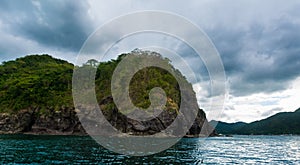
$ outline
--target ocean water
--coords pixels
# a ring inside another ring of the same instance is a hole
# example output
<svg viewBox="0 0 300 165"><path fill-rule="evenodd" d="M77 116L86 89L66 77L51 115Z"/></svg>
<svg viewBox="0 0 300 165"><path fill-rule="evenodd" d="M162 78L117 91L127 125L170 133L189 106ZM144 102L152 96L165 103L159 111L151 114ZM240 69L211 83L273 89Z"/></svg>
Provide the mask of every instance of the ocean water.
<svg viewBox="0 0 300 165"><path fill-rule="evenodd" d="M117 154L105 149L99 145L91 138L87 136L65 136L25 135L0 135L0 164L53 164L85 164L89 163L94 164L271 164L300 164L300 136L244 136L222 137L198 138L184 138L174 146L160 153L148 156L140 157L134 157Z"/></svg>

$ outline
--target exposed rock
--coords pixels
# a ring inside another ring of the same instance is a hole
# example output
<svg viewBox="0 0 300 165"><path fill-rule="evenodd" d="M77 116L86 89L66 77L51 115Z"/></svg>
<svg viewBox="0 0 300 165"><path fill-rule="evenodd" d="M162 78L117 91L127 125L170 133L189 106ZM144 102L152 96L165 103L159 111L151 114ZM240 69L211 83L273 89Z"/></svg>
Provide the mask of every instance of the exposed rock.
<svg viewBox="0 0 300 165"><path fill-rule="evenodd" d="M61 107L60 111L55 111L52 109L48 109L49 114L44 114L40 115L38 112L39 109L31 110L22 110L15 114L11 114L5 113L0 114L0 133L11 134L25 133L28 134L44 134L67 135L86 135L86 132L80 122L75 112L74 108ZM157 133L167 128L174 120L177 116L176 112L171 112L163 111L159 116L148 121L139 121L128 118L116 109L112 109L111 113L104 113L107 119L111 124L113 126L120 131L125 133L137 135L149 135ZM198 114L192 126L187 133L187 137L195 137L208 135L211 131L211 135L215 135L215 132L210 130L210 127L205 117L205 113L199 108ZM88 119L87 117L86 121L93 122L94 119ZM113 100L107 97L106 101Z"/></svg>
<svg viewBox="0 0 300 165"><path fill-rule="evenodd" d="M66 108L62 107L61 110L56 112L50 109L48 114L44 114L40 115L38 112L38 109L32 110L22 110L15 114L11 114L5 113L0 114L0 133L4 133L13 134L21 133L44 134L82 134L80 135L86 134L77 117L74 109L70 108Z"/></svg>
<svg viewBox="0 0 300 165"><path fill-rule="evenodd" d="M193 107L198 109L198 112L194 122L188 132L183 132L186 127L183 123L187 123L185 121L191 119L179 114L175 111L165 110L160 114L156 117L146 121L140 121L129 118L123 114L116 108L110 110L106 110L102 111L106 119L113 127L122 132L132 135L151 135L163 131L173 123L176 118L179 118L181 122L178 123L181 125L175 125L176 129L173 130L176 132L168 132L174 136L184 134L186 133L186 137L212 136L216 134L207 122L206 117L204 111L198 108L198 104ZM95 115L93 110L87 110L82 107L82 111L86 111L86 113L81 111L81 119L85 119L85 122L89 122L88 126L92 126L102 122L103 121L94 121L97 120L92 118L98 115ZM100 107L112 103L113 101L112 97L108 97L99 102L101 103ZM105 128L101 127L105 132ZM106 133L101 133L101 134L106 135ZM109 130L107 132L109 135Z"/></svg>

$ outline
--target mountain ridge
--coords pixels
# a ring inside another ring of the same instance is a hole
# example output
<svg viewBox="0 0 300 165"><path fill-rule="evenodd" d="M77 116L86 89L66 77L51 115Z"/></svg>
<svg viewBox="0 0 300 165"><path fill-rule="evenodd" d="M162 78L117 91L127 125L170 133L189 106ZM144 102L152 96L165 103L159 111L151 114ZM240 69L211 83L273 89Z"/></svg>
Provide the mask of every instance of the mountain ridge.
<svg viewBox="0 0 300 165"><path fill-rule="evenodd" d="M270 135L289 134L300 134L300 108L299 108L293 112L280 112L273 115L264 119L256 121L250 123L238 122L234 123L230 123L215 121L210 121L210 122L214 127L215 125L215 129L218 133L225 134L241 134L248 135L252 134L257 135L267 135L272 134Z"/></svg>

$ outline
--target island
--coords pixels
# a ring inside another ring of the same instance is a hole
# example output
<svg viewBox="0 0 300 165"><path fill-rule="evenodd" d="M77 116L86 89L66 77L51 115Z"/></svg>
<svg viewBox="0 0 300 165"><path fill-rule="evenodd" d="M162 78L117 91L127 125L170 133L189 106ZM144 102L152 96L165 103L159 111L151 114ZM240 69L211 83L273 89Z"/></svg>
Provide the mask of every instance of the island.
<svg viewBox="0 0 300 165"><path fill-rule="evenodd" d="M42 134L65 135L85 135L87 134L78 117L79 110L74 107L72 95L72 75L74 69L85 69L91 67L97 68L95 79L95 88L98 104L106 118L115 128L125 133L137 135L151 135L160 132L168 127L180 113L181 95L175 78L169 73L161 68L153 67L147 67L136 73L130 83L130 96L133 103L138 107L145 108L150 106L149 93L152 88L159 86L166 92L167 97L166 104L162 113L157 117L148 121L140 121L129 118L120 112L114 103L110 88L111 82L111 76L116 67L125 56L134 56L136 52L120 54L117 59L113 59L105 62L99 62L93 59L89 60L81 66L75 66L71 63L51 56L46 54L40 55L29 55L10 61L3 62L0 66L0 134ZM204 111L198 107L196 96L192 86L180 72L174 68L174 71L184 80L188 87L191 98L189 102L189 108L197 111L194 122L186 133L186 137L212 136L217 134L212 129L207 120ZM158 59L167 63L172 67L170 61L157 53L139 51L138 54L143 55L155 55ZM183 120L189 120L183 117Z"/></svg>

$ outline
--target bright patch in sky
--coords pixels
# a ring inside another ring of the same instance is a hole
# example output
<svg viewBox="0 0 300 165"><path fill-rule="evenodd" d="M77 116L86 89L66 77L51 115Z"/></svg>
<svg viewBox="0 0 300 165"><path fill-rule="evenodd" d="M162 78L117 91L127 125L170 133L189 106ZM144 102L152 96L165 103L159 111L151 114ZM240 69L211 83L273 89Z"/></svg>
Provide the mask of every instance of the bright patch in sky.
<svg viewBox="0 0 300 165"><path fill-rule="evenodd" d="M258 93L250 95L238 97L235 97L229 94L224 104L224 109L219 117L214 115L220 113L212 113L208 112L208 119L221 120L219 121L236 122L241 121L248 122L252 122L258 120L260 120L275 114L279 112L290 112L295 110L299 108L300 88L300 78L298 78L292 82L287 90L280 91L268 94L262 93ZM204 104L200 100L199 104L205 109L209 109L210 103ZM201 93L198 93L198 96L201 97Z"/></svg>

